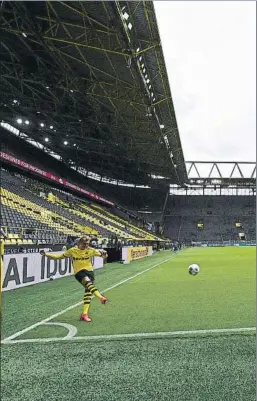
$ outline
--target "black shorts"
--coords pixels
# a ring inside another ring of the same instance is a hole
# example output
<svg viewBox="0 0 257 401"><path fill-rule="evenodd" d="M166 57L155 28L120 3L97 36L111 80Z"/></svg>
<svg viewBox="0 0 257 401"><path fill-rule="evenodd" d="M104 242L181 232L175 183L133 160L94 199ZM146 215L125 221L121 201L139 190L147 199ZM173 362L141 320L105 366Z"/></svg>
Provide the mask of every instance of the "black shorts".
<svg viewBox="0 0 257 401"><path fill-rule="evenodd" d="M82 280L86 277L88 277L91 281L93 283L95 279L94 272L95 271L89 271L84 269L82 270L81 270L77 273L75 275L76 280L80 282L81 284L82 282Z"/></svg>

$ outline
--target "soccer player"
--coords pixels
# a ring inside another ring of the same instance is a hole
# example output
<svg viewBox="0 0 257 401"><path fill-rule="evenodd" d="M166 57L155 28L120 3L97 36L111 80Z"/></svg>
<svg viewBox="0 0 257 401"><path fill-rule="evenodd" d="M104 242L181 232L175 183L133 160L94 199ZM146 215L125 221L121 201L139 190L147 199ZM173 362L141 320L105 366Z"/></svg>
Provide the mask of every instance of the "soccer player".
<svg viewBox="0 0 257 401"><path fill-rule="evenodd" d="M91 322L92 320L88 315L90 305L92 296L93 295L99 299L102 304L106 304L107 300L98 290L94 285L94 280L95 280L93 268L91 258L95 256L106 257L107 255L106 251L97 250L89 247L90 243L90 237L81 237L78 242L77 246L73 247L59 255L47 253L45 251L41 251L40 254L54 260L66 258L70 258L72 259L75 278L83 285L85 289L84 299L84 307L83 312L80 317L80 320L87 322Z"/></svg>

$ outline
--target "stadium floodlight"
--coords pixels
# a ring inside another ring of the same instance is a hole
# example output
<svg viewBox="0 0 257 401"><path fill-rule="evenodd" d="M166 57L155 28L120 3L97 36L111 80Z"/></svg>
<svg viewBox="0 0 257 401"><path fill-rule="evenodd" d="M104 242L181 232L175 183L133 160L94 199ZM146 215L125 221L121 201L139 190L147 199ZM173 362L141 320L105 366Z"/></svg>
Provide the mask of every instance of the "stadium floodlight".
<svg viewBox="0 0 257 401"><path fill-rule="evenodd" d="M165 127L162 123L160 126L161 130L162 129Z"/></svg>
<svg viewBox="0 0 257 401"><path fill-rule="evenodd" d="M49 142L49 138L46 137L45 140L45 142Z"/></svg>
<svg viewBox="0 0 257 401"><path fill-rule="evenodd" d="M49 89L49 86L46 86L46 89Z"/></svg>
<svg viewBox="0 0 257 401"><path fill-rule="evenodd" d="M73 90L71 88L70 92L73 93Z"/></svg>
<svg viewBox="0 0 257 401"><path fill-rule="evenodd" d="M44 127L44 123L41 123L40 126L43 127Z"/></svg>
<svg viewBox="0 0 257 401"><path fill-rule="evenodd" d="M69 143L66 141L64 141L64 145L67 145Z"/></svg>
<svg viewBox="0 0 257 401"><path fill-rule="evenodd" d="M153 98L153 101L157 100L155 99L157 98Z"/></svg>
<svg viewBox="0 0 257 401"><path fill-rule="evenodd" d="M14 98L13 103L17 104L15 103L19 102L15 99Z"/></svg>
<svg viewBox="0 0 257 401"><path fill-rule="evenodd" d="M152 87L152 85L149 85L149 89L153 88Z"/></svg>
<svg viewBox="0 0 257 401"><path fill-rule="evenodd" d="M26 125L29 125L29 121L27 119L25 122Z"/></svg>
<svg viewBox="0 0 257 401"><path fill-rule="evenodd" d="M149 83L150 81L151 80L147 79L146 82Z"/></svg>
<svg viewBox="0 0 257 401"><path fill-rule="evenodd" d="M128 20L129 16L126 11L123 15L123 18L127 20Z"/></svg>
<svg viewBox="0 0 257 401"><path fill-rule="evenodd" d="M138 48L137 47L136 52L139 52L140 50L140 48Z"/></svg>
<svg viewBox="0 0 257 401"><path fill-rule="evenodd" d="M75 142L73 145L74 147L77 146Z"/></svg>
<svg viewBox="0 0 257 401"><path fill-rule="evenodd" d="M22 124L22 119L18 118L17 121L18 124Z"/></svg>
<svg viewBox="0 0 257 401"><path fill-rule="evenodd" d="M27 37L26 33L22 32L22 35L26 38Z"/></svg>
<svg viewBox="0 0 257 401"><path fill-rule="evenodd" d="M53 129L53 126L51 124L50 129Z"/></svg>
<svg viewBox="0 0 257 401"><path fill-rule="evenodd" d="M2 127L16 135L20 135L19 134L20 131L16 128L9 124L10 123L1 122L0 124Z"/></svg>
<svg viewBox="0 0 257 401"><path fill-rule="evenodd" d="M132 25L129 21L128 28L130 30L131 30L133 26Z"/></svg>

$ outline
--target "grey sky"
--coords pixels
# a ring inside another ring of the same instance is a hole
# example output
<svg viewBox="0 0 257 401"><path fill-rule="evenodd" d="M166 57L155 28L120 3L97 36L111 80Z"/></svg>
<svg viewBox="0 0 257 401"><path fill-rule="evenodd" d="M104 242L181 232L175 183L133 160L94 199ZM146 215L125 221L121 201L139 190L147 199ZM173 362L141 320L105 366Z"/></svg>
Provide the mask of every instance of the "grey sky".
<svg viewBox="0 0 257 401"><path fill-rule="evenodd" d="M255 2L241 1L155 1L155 7L165 60L172 94L178 122L185 160L250 161L256 161L256 19Z"/></svg>

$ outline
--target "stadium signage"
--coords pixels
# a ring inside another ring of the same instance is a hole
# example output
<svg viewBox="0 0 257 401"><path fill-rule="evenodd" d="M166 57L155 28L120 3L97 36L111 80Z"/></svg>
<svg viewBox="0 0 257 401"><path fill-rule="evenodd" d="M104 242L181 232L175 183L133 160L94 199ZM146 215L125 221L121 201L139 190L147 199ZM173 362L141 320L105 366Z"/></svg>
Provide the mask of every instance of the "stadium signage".
<svg viewBox="0 0 257 401"><path fill-rule="evenodd" d="M102 202L110 205L112 206L116 205L114 203L107 200L98 195L84 189L76 185L71 183L66 180L56 176L49 172L47 172L37 167L27 163L15 157L4 152L0 152L0 158L5 160L12 164L16 165L24 169L32 172L49 180L55 181L55 182L71 189L80 193L82 193L88 196L89 197Z"/></svg>
<svg viewBox="0 0 257 401"><path fill-rule="evenodd" d="M4 255L4 266L3 287L3 291L6 291L23 287L30 285L39 283L50 280L52 277L55 278L67 277L73 274L72 263L70 259L52 260L45 257L38 253L24 254L20 253L18 254L14 254ZM95 257L93 260L94 270L103 267L103 259L99 257ZM58 254L63 252L54 252Z"/></svg>
<svg viewBox="0 0 257 401"><path fill-rule="evenodd" d="M23 248L22 246L14 248L10 248L6 246L5 247L4 252L5 254L9 254L28 253L37 253L41 250L38 248ZM22 247L22 251L21 249Z"/></svg>
<svg viewBox="0 0 257 401"><path fill-rule="evenodd" d="M137 259L138 259L148 256L148 249L144 249L142 250L132 250L131 253L131 258L132 260Z"/></svg>
<svg viewBox="0 0 257 401"><path fill-rule="evenodd" d="M130 262L134 260L141 259L145 257L150 256L154 253L153 252L152 246L148 246L146 247L135 247L130 248L128 247L122 248L122 260L126 262Z"/></svg>

